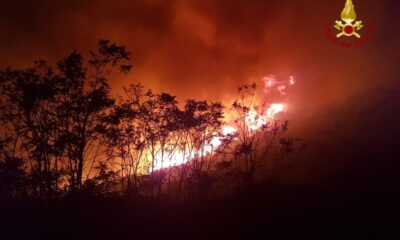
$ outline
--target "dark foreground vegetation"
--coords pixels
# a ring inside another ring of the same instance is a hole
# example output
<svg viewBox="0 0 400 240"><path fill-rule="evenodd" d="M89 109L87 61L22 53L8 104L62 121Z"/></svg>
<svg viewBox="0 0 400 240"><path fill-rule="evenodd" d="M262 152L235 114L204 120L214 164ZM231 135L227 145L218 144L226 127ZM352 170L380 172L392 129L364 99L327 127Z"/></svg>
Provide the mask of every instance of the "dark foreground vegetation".
<svg viewBox="0 0 400 240"><path fill-rule="evenodd" d="M354 164L339 174L337 178L306 185L287 184L279 180L305 146L300 139L286 137L289 122L271 119L254 130L247 118L252 111L258 118L265 115L265 105L254 101L256 85L245 85L238 88L238 97L229 108L210 101L187 100L181 108L173 95L166 93L154 93L137 84L126 87L123 94L115 99L110 94L109 79L129 72L131 68L128 62L130 55L124 47L101 40L98 51L91 51L87 62L76 52L60 61L54 68L39 60L34 68L22 70L6 69L0 72L1 89L0 188L0 226L2 239L98 239L302 239L391 239L396 235L397 201L396 171L387 165L394 163L397 144L392 135L381 135L349 136L332 146L332 153L338 153L337 146L354 144L341 158ZM233 117L229 123L237 132L224 133L224 116L228 110ZM398 129L395 117L386 117L386 122L394 134ZM328 148L323 148L326 160L335 155L330 153ZM210 143L217 138L220 142L217 148L210 148ZM170 164L176 154L180 157L177 164ZM371 164L378 159L385 159L377 164ZM378 126L366 124L372 129Z"/></svg>
<svg viewBox="0 0 400 240"><path fill-rule="evenodd" d="M357 190L344 185L309 189L303 186L285 187L263 183L224 199L212 199L179 203L156 199L94 198L53 200L48 202L26 201L13 200L6 205L8 209L2 209L1 226L8 239L152 239L315 239L394 239L398 236L397 215L392 207L397 204L394 193L389 196L387 191L377 192L369 189Z"/></svg>

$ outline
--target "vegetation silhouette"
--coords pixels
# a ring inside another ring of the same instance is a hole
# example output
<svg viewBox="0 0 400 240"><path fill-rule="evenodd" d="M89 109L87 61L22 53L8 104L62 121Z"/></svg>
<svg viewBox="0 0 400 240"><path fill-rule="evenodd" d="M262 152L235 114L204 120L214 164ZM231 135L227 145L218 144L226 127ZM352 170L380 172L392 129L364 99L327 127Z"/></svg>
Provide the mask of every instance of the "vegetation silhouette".
<svg viewBox="0 0 400 240"><path fill-rule="evenodd" d="M249 113L256 117L265 114L265 103L255 103L256 84L239 86L237 99L227 107L218 102L189 99L182 105L170 93L156 93L140 84L125 86L121 96L113 97L110 92L110 79L116 80L122 75L131 72L130 54L123 46L100 39L97 51L90 51L88 61L80 53L74 52L53 66L40 59L32 68L17 70L10 67L0 71L0 226L4 230L5 239L19 239L96 238L181 239L225 239L269 237L283 239L303 238L332 239L344 238L357 239L389 239L389 232L382 231L386 224L373 222L366 214L378 219L383 216L382 210L392 209L386 201L386 195L395 196L394 191L383 191L380 184L372 192L361 186L369 178L349 170L343 179L335 179L330 183L311 186L287 185L280 181L282 176L293 164L294 160L305 147L302 139L287 137L288 121L271 120L254 129L247 124ZM225 115L228 110L231 114L230 124L236 131L224 134ZM382 148L389 160L391 151L377 143L376 153L366 157L380 156ZM220 140L218 147L209 147L214 139ZM354 178L362 179L352 186ZM393 123L398 119L394 117L389 120ZM366 213L365 206L372 206ZM359 159L365 160L365 153Z"/></svg>
<svg viewBox="0 0 400 240"><path fill-rule="evenodd" d="M235 183L252 184L256 174L265 170L261 163L270 157L269 153L286 130L288 123L268 122L257 132L247 126L246 117L253 108L262 111L263 106L256 106L253 100L245 104L245 98L254 98L256 85L246 85L239 87L240 100L233 103L232 108L236 114L233 120L239 133L223 135L224 107L221 103L188 99L181 110L175 97L167 93L155 93L138 83L125 87L123 96L119 96L117 100L110 95L109 79L118 78L118 74L126 74L132 69L129 64L130 54L123 46L100 39L97 51L90 51L87 62L78 52L74 52L58 62L56 66L51 66L44 60L36 61L34 67L22 70L6 69L0 72L1 86L1 117L2 127L0 176L2 196L14 198L23 197L42 199L62 198L68 196L82 197L92 195L105 197L110 195L132 197L165 197L179 200L216 196L212 187L218 183L218 173L224 161L231 161L227 175L234 175ZM219 136L223 144L210 150L210 142Z"/></svg>

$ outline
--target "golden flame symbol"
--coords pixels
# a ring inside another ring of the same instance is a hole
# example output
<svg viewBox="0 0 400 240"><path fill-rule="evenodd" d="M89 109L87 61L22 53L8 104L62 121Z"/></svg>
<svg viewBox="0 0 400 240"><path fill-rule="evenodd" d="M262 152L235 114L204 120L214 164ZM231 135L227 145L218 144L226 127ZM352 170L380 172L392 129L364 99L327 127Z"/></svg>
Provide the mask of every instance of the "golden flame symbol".
<svg viewBox="0 0 400 240"><path fill-rule="evenodd" d="M355 10L354 5L352 1L353 0L346 0L345 6L341 14L341 18L344 22L349 23L350 23L356 20L357 16Z"/></svg>

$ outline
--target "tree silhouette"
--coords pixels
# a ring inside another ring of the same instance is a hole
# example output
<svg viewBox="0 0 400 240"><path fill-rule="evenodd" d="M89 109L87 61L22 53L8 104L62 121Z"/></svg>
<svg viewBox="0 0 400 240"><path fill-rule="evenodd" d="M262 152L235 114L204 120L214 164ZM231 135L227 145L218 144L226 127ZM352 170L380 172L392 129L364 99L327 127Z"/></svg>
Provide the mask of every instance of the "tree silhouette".
<svg viewBox="0 0 400 240"><path fill-rule="evenodd" d="M202 198L206 196L216 196L223 192L229 192L237 186L236 182L250 184L259 176L277 180L277 173L288 166L298 140L280 137L287 129L288 123L267 119L260 126L258 119L265 118L267 105L255 103L256 85L244 85L239 87L239 98L232 105L232 122L225 122L222 103L187 99L183 107L179 107L176 97L168 93L155 93L139 84L133 84L124 88L124 94L116 101L110 94L109 80L130 71L131 67L128 63L131 54L122 46L100 39L97 51L91 51L87 61L76 51L59 61L53 68L45 60L36 61L34 67L22 70L6 69L0 72L0 134L0 194L7 197L29 196L42 199L48 199L68 195L84 197L94 196L101 197L112 196L116 193L128 196L160 197L165 196L181 200ZM224 133L223 128L227 123L237 130L233 134ZM270 159L273 169L267 173L266 164ZM276 159L272 160L272 151L275 151ZM256 121L259 126L255 127L251 121ZM274 147L279 141L281 148Z"/></svg>
<svg viewBox="0 0 400 240"><path fill-rule="evenodd" d="M59 63L61 74L60 80L63 84L64 90L67 94L63 95L60 106L57 109L61 116L62 132L62 142L68 158L69 181L72 189L80 189L82 185L84 165L87 159L96 155L92 150L96 149L102 135L105 132L107 111L113 106L114 102L109 93L110 89L108 82L108 78L115 73L127 73L130 69L130 65L124 64L129 58L130 54L126 52L124 47L109 43L108 41L102 40L99 44L98 52L90 51L91 55L87 69L83 65L83 59L79 54L75 53Z"/></svg>
<svg viewBox="0 0 400 240"><path fill-rule="evenodd" d="M140 171L143 172L143 161L146 149L145 134L142 125L143 121L140 118L140 111L143 94L143 86L138 84L132 85L124 89L125 95L119 99L119 101L109 119L110 124L107 132L109 151L110 157L119 160L121 183L121 187L125 194L129 196L133 193L136 197L138 193L138 179Z"/></svg>
<svg viewBox="0 0 400 240"><path fill-rule="evenodd" d="M140 106L139 113L141 121L141 125L144 134L143 138L148 149L148 154L149 170L152 183L156 183L155 179L158 179L157 186L160 194L164 173L161 171L155 171L157 166L163 168L168 145L173 137L174 137L173 132L176 126L174 121L176 113L178 111L176 98L168 93L155 94L149 91L144 95L144 100ZM154 190L152 186L151 193L153 197Z"/></svg>
<svg viewBox="0 0 400 240"><path fill-rule="evenodd" d="M57 161L59 153L54 148L58 137L57 120L54 111L56 107L55 101L58 91L56 82L57 78L52 68L48 66L45 61L37 61L34 68L23 70L13 70L9 68L4 71L0 72L0 78L2 81L2 97L1 120L8 130L8 134L12 135L15 141L15 146L24 152L20 153L21 157L27 160L29 164L30 176L34 188L32 193L41 197L45 195L49 196L57 191L58 165Z"/></svg>
<svg viewBox="0 0 400 240"><path fill-rule="evenodd" d="M16 198L17 197L22 197L26 195L27 187L29 183L29 180L26 175L25 172L24 162L22 158L17 157L9 154L15 152L11 149L6 149L11 146L9 145L13 140L11 137L6 139L0 140L0 196Z"/></svg>
<svg viewBox="0 0 400 240"><path fill-rule="evenodd" d="M189 191L196 189L199 196L201 196L204 189L211 185L211 178L210 174L219 155L217 150L219 146L217 146L212 141L222 135L221 128L223 121L223 106L219 103L210 103L206 101L187 100L181 119L182 123L181 133L184 137L182 138L185 146L193 151L193 158L188 165L190 170L187 182L188 182ZM180 175L181 176L180 183L184 180L183 178L186 168L182 168Z"/></svg>
<svg viewBox="0 0 400 240"><path fill-rule="evenodd" d="M266 104L264 103L259 104L255 101L256 85L252 84L253 85L241 85L238 89L239 98L232 104L232 108L234 115L234 124L237 131L237 139L233 146L233 152L236 162L237 162L238 172L246 184L251 184L261 169L265 169L267 160L271 158L271 151L284 132L286 132L288 125L287 120L281 123L278 121L269 119L265 119L266 111ZM259 124L261 126L254 127ZM263 121L258 120L263 119Z"/></svg>
<svg viewBox="0 0 400 240"><path fill-rule="evenodd" d="M60 177L65 173L69 188L73 191L81 189L82 185L84 167L88 159L97 155L92 151L98 144L105 127L104 119L109 108L114 105L114 100L110 97L108 79L115 72L126 73L130 70L130 65L125 64L130 54L122 47L101 39L97 52L90 51L91 56L86 67L82 56L75 52L59 62L55 68L51 67L43 60L36 62L34 67L26 70L13 70L9 68L4 71L0 72L2 101L1 112L1 120L11 135L16 139L16 146L19 150L22 157L27 160L35 194L41 197L45 196L50 197L58 192L58 187L64 184L65 179Z"/></svg>

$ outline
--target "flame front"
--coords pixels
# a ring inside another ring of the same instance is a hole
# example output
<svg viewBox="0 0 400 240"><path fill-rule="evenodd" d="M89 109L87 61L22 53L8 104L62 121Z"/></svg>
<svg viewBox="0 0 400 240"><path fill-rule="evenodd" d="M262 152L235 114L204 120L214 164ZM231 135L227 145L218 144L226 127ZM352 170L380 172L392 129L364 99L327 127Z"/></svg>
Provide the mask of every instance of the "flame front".
<svg viewBox="0 0 400 240"><path fill-rule="evenodd" d="M253 131L256 131L270 122L278 114L284 112L286 105L281 103L276 103L270 105L264 112L261 116L255 109L251 109L248 113L246 117L246 123L247 127ZM184 164L192 160L196 157L197 153L195 149L191 151L187 149L183 149L174 151L172 155L167 157L163 156L161 152L158 152L155 157L155 165L153 171L156 171L161 169L166 168L177 166ZM204 147L203 154L210 154L219 147L221 146L223 137L237 133L237 129L235 127L228 125L222 127L222 137L215 137Z"/></svg>
<svg viewBox="0 0 400 240"><path fill-rule="evenodd" d="M206 155L211 154L221 146L223 140L226 136L235 134L239 131L232 125L229 124L226 118L226 125L222 127L222 136L215 136L201 150L197 149L185 149L187 148L176 149L171 153L164 155L160 150L156 155L154 161L154 168L149 172L167 168L182 165L196 158L201 154ZM287 107L284 103L273 103L261 111L256 109L250 109L245 118L245 123L250 131L255 132L270 122L279 114L285 111ZM288 89L297 82L292 75L288 80L279 81L273 74L262 78L264 82L264 94L272 94L277 93L278 96L285 96Z"/></svg>

